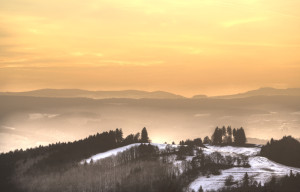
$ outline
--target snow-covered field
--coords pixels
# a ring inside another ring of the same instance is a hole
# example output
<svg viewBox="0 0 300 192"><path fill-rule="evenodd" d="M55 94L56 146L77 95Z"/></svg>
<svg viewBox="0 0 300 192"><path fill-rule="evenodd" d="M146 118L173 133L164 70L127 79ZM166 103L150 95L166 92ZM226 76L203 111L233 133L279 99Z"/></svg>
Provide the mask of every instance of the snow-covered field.
<svg viewBox="0 0 300 192"><path fill-rule="evenodd" d="M200 176L189 185L189 189L197 191L201 185L204 190L216 190L221 188L225 186L225 179L230 175L234 176L234 180L241 181L245 173L247 172L250 178L258 182L264 183L269 180L273 176L283 176L289 174L291 169L295 173L300 172L300 168L291 167L276 163L264 157L258 156L261 149L259 146L255 147L241 147L223 146L225 147L207 145L206 148L202 148L205 154L210 154L214 152L218 152L225 156L226 155L236 156L237 155L245 155L249 157L250 168L236 167L221 171L221 175ZM98 160L103 159L110 156L116 155L132 147L141 145L139 143L135 143L122 147L111 150L101 153L95 155L87 159L82 161L81 163L87 162L88 164L93 159L94 162ZM151 143L151 145L157 146L161 150L166 150L167 144L163 144ZM174 157L174 164L180 168L181 161L177 161ZM187 161L191 161L193 157L189 155L186 159ZM179 145L168 145L168 147L177 148Z"/></svg>
<svg viewBox="0 0 300 192"><path fill-rule="evenodd" d="M210 154L216 151L219 152L224 155L232 155L230 156L238 155L253 156L259 154L259 153L261 149L259 146L255 147L243 147L225 146L216 146L206 145L207 148L203 148L203 152L206 154Z"/></svg>
<svg viewBox="0 0 300 192"><path fill-rule="evenodd" d="M200 176L190 184L189 188L197 192L201 185L204 190L216 190L224 187L225 179L230 175L234 176L234 180L238 180L238 181L242 180L243 176L247 172L250 178L258 182L264 183L270 179L273 175L278 177L279 176L283 176L289 174L291 169L295 173L300 172L300 168L290 167L276 163L264 157L258 156L257 155L260 151L260 147L234 147L230 146L222 147L212 146L208 146L204 149L204 153L209 154L216 151L224 155L228 155L229 154L233 155L240 154L247 155L249 158L249 164L252 166L249 168L237 167L225 170L222 171L221 175L212 175L208 178L205 176Z"/></svg>

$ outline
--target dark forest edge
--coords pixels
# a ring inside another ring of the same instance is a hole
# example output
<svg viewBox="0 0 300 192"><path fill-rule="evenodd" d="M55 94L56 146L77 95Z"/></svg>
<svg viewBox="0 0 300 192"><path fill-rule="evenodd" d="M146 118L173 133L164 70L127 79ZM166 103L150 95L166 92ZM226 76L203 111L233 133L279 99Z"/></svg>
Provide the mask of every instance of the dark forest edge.
<svg viewBox="0 0 300 192"><path fill-rule="evenodd" d="M89 157L92 155L134 143L143 142L150 142L146 128L143 128L141 133L131 134L124 139L122 129L117 129L114 131L99 133L90 136L84 139L72 142L60 142L46 146L41 146L24 150L22 149L0 154L0 189L7 189L7 191L17 191L12 180L13 175L16 170L17 164L21 162L21 163L25 164L31 161L30 166L26 171L26 173L44 172L55 172L61 170L65 170L75 165L79 161Z"/></svg>
<svg viewBox="0 0 300 192"><path fill-rule="evenodd" d="M266 145L262 146L260 155L268 158L276 162L286 165L300 168L300 142L296 139L290 136L286 136L279 140L277 140L271 139Z"/></svg>

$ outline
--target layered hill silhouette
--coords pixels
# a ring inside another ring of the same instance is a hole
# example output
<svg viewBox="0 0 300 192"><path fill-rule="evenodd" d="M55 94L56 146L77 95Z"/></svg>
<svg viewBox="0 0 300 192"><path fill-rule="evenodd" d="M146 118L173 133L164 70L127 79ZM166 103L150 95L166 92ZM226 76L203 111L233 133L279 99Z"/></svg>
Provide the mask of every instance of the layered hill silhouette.
<svg viewBox="0 0 300 192"><path fill-rule="evenodd" d="M17 96L23 96L46 97L71 98L79 98L77 97L86 98L98 99L117 98L143 99L141 98L149 99L179 99L186 98L184 96L168 92L162 91L153 91L153 92L137 90L131 90L109 91L93 91L77 89L41 89L37 90L22 92L0 92L0 95ZM216 98L217 99L230 99L243 98L257 96L300 96L300 88L277 89L269 87L252 90L247 92L229 95L225 95L209 97L205 95L201 94L193 96L192 98L195 99Z"/></svg>
<svg viewBox="0 0 300 192"><path fill-rule="evenodd" d="M216 98L229 99L238 98L242 98L256 96L294 96L300 96L300 88L296 88L278 89L269 87L266 87L255 90L252 90L247 92L236 94L231 95L219 96L213 97Z"/></svg>
<svg viewBox="0 0 300 192"><path fill-rule="evenodd" d="M97 99L116 98L124 98L139 99L143 98L160 99L172 99L185 98L182 96L171 93L162 91L156 91L152 92L136 90L113 91L92 91L77 89L41 89L39 90L30 91L24 92L0 92L0 95L24 96L45 97L49 97L70 98L78 97L89 98Z"/></svg>

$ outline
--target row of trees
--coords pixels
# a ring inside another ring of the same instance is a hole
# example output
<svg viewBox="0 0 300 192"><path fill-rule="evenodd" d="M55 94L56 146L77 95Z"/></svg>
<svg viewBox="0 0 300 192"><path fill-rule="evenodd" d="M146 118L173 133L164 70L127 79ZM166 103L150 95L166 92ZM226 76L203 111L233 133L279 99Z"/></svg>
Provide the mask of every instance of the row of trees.
<svg viewBox="0 0 300 192"><path fill-rule="evenodd" d="M203 142L201 138L197 138L193 140L188 139L185 141L183 140L178 143L181 145L187 145L191 146L189 145L193 146L204 147Z"/></svg>
<svg viewBox="0 0 300 192"><path fill-rule="evenodd" d="M243 128L244 127L239 128L235 129L237 128L232 129L231 126L228 126L227 129L224 125L222 128L216 127L216 128L211 138L212 138L212 144L217 145L225 144L229 145L233 144L238 145L243 145L247 142L245 132Z"/></svg>
<svg viewBox="0 0 300 192"><path fill-rule="evenodd" d="M236 145L240 146L245 144L247 140L246 137L245 131L244 131L243 127L239 128L234 128L232 129L230 125L226 128L224 125L222 128L216 127L211 139L207 136L202 140L201 138L197 138L193 140L188 139L184 141L185 140L182 140L178 143L181 145L188 145L204 147L203 143L204 144L223 145ZM174 142L171 144L175 144Z"/></svg>
<svg viewBox="0 0 300 192"><path fill-rule="evenodd" d="M141 135L139 132L135 134L130 134L123 140L122 140L124 145L127 145L133 143L149 143L150 141L146 127L144 127L141 132ZM121 130L122 132L122 129Z"/></svg>
<svg viewBox="0 0 300 192"><path fill-rule="evenodd" d="M211 173L215 175L221 174L220 173L220 169L227 169L233 167L250 167L248 157L243 155L235 156L227 155L223 156L218 152L214 152L210 154L205 154L200 150L198 150L196 156L192 158L191 165L194 171L199 171L203 174Z"/></svg>

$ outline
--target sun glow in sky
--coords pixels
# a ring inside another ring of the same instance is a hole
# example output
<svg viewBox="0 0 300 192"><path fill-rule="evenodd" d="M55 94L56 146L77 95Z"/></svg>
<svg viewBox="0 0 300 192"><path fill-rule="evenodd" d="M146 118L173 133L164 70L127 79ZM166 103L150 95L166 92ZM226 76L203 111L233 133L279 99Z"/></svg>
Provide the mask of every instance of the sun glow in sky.
<svg viewBox="0 0 300 192"><path fill-rule="evenodd" d="M169 91L187 96L195 94L205 94L212 95L233 93L261 87L270 86L279 88L300 87L300 0L191 0L187 1L177 0L55 0L48 1L40 0L0 0L0 91L21 91L42 88L77 88L93 90L122 90L126 89L157 90Z"/></svg>

